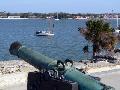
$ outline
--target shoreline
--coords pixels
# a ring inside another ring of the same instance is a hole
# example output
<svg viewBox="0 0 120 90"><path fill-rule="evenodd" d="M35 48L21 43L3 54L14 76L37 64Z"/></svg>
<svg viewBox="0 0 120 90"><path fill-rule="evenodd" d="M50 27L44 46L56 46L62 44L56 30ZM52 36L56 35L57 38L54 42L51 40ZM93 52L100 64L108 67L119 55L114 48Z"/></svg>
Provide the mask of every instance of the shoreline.
<svg viewBox="0 0 120 90"><path fill-rule="evenodd" d="M3 90L9 90L9 87L14 88L18 86L25 88L23 90L28 90L26 89L27 87L27 80L28 72L31 72L38 71L38 70L29 64L22 60L11 60L9 61L0 61L0 83L1 81L0 86L0 90L2 89ZM120 64L117 64L109 63L105 61L100 61L97 63L89 63L85 64L80 62L75 62L74 60L73 64L73 68L74 67L80 70L81 69L85 70L85 71L87 75L96 76L101 78L103 83L105 83L109 85L109 82L108 79L106 83L106 78L104 78L104 77L115 74L115 76L117 72L120 72ZM112 82L113 87L117 87L113 84ZM22 90L22 89L17 88L19 89L17 90ZM105 74L108 73L110 74ZM12 89L15 90L17 89ZM11 82L12 80L12 84ZM120 88L119 86L118 88Z"/></svg>
<svg viewBox="0 0 120 90"><path fill-rule="evenodd" d="M29 19L47 19L45 18L0 18L0 20L23 20L26 19L24 20ZM79 20L89 20L91 18L62 18L65 19L70 20L68 19ZM116 20L116 18L102 18L100 19L109 20ZM118 19L120 19L119 17ZM61 19L61 20L62 20L62 19Z"/></svg>
<svg viewBox="0 0 120 90"><path fill-rule="evenodd" d="M0 18L1 21L2 19L5 20L3 19L8 20L13 20L11 19L15 20L13 19L19 19L17 20L22 19L30 19L28 18Z"/></svg>
<svg viewBox="0 0 120 90"><path fill-rule="evenodd" d="M20 89L19 88L19 87L18 88L18 90L23 90L27 90L27 80L28 72L38 71L38 70L29 64L22 60L12 60L8 61L0 61L0 83L1 81L0 86L0 90L9 90L9 88L11 88L10 90L16 90L16 88L14 89L12 88L18 86L22 87L24 88ZM12 84L11 82L12 80Z"/></svg>
<svg viewBox="0 0 120 90"><path fill-rule="evenodd" d="M73 61L73 67L74 67L80 70L81 69L85 70L87 74L88 73L89 74L99 72L108 71L113 70L120 69L120 65L120 60L118 60L119 62L115 63L110 63L106 61L99 61L95 63L93 62L88 62L88 60L87 60L83 62L81 62ZM23 60L10 60L8 61L0 61L0 75L9 74L17 72L28 72L37 70L36 68Z"/></svg>

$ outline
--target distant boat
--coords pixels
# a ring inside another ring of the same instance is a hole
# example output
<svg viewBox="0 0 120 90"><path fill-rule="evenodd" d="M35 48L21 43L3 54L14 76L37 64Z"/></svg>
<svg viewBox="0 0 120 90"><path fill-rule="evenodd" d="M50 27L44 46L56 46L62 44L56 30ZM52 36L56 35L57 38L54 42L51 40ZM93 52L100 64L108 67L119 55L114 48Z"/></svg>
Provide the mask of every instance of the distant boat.
<svg viewBox="0 0 120 90"><path fill-rule="evenodd" d="M49 29L48 30L36 31L36 36L54 36L53 29L51 28L51 20L49 20ZM54 23L53 26L52 27L54 27Z"/></svg>
<svg viewBox="0 0 120 90"><path fill-rule="evenodd" d="M52 33L49 31L36 31L36 35L39 36L54 36L54 33Z"/></svg>
<svg viewBox="0 0 120 90"><path fill-rule="evenodd" d="M58 16L58 12L57 14L57 18L55 20L59 21L57 20L59 20Z"/></svg>

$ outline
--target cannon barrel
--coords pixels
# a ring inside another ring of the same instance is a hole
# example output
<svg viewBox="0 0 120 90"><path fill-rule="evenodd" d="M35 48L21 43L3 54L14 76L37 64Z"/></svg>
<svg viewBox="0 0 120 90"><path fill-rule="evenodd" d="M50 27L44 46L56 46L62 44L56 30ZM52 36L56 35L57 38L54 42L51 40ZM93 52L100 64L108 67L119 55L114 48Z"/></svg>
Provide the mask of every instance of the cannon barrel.
<svg viewBox="0 0 120 90"><path fill-rule="evenodd" d="M43 68L48 70L53 69L55 69L59 71L58 67L57 66L58 61L56 60L54 60L43 55L35 51L33 51L33 50L21 45L19 42L15 42L13 43L12 43L9 50L10 54L15 55L29 63L35 67L39 69L39 68ZM77 68L71 67L68 68L66 65L63 70L62 68L63 75L66 80L70 80L78 83L79 87L79 90L104 90L105 87L98 81L89 76L84 74L76 69ZM107 90L106 88L105 90ZM60 71L61 73L61 70Z"/></svg>
<svg viewBox="0 0 120 90"><path fill-rule="evenodd" d="M57 61L47 57L37 52L30 49L31 48L26 48L26 47L21 45L21 43L17 42L13 42L15 43L12 43L9 50L10 54L15 55L24 60L35 67L39 69L41 68L50 69L56 66Z"/></svg>

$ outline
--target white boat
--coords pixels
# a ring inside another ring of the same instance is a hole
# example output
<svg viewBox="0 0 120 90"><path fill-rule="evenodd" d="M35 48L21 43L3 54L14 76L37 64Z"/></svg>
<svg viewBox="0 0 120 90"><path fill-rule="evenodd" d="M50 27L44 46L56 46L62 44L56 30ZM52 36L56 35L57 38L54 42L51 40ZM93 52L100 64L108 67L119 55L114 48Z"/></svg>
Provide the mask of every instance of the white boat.
<svg viewBox="0 0 120 90"><path fill-rule="evenodd" d="M55 19L57 21L60 19Z"/></svg>
<svg viewBox="0 0 120 90"><path fill-rule="evenodd" d="M49 20L49 30L37 31L36 30L36 34L35 32L36 36L54 36L53 29L51 27L50 29L51 25L51 21ZM54 27L54 23L53 26L52 27Z"/></svg>
<svg viewBox="0 0 120 90"><path fill-rule="evenodd" d="M115 29L115 33L120 34L120 29Z"/></svg>
<svg viewBox="0 0 120 90"><path fill-rule="evenodd" d="M57 14L57 18L55 20L59 21L57 20L59 20L58 16L58 12Z"/></svg>
<svg viewBox="0 0 120 90"><path fill-rule="evenodd" d="M51 31L37 31L36 34L38 36L53 36L55 34L50 32Z"/></svg>

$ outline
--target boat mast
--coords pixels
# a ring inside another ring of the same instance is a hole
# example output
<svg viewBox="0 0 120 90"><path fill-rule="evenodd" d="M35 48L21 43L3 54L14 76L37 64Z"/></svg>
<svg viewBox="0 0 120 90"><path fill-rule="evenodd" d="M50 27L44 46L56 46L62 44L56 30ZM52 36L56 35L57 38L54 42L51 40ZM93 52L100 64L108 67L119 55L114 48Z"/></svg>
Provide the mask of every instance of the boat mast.
<svg viewBox="0 0 120 90"><path fill-rule="evenodd" d="M52 34L53 32L54 23L52 26L52 18L50 16L49 21L49 30Z"/></svg>
<svg viewBox="0 0 120 90"><path fill-rule="evenodd" d="M51 18L49 18L49 31L51 31Z"/></svg>
<svg viewBox="0 0 120 90"><path fill-rule="evenodd" d="M117 21L117 29L118 27L118 22L119 18L118 20L118 15L116 15Z"/></svg>
<svg viewBox="0 0 120 90"><path fill-rule="evenodd" d="M58 18L58 12L57 14L57 20Z"/></svg>

